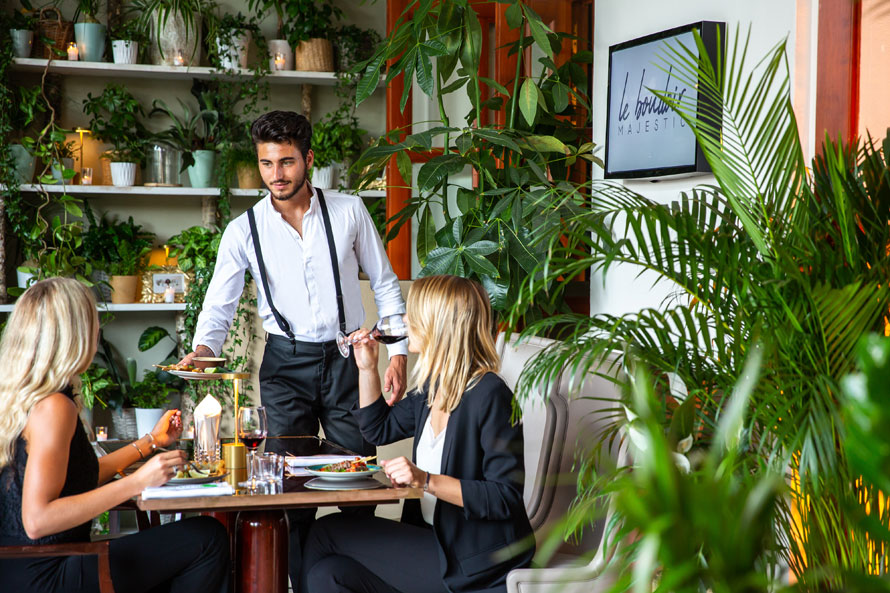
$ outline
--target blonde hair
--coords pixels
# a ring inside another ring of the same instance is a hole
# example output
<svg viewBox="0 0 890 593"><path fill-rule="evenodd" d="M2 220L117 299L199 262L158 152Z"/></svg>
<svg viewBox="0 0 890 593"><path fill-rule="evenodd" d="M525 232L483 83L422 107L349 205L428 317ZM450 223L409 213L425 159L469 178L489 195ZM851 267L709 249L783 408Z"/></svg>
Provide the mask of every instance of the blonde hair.
<svg viewBox="0 0 890 593"><path fill-rule="evenodd" d="M496 351L493 332L493 318L488 295L481 285L471 280L455 276L442 275L420 278L413 283L407 299L407 313L413 336L421 353L413 372L415 387L428 387L428 405L432 407L438 395L440 409L450 413L458 406L465 391L472 386L487 372L498 372L499 358Z"/></svg>
<svg viewBox="0 0 890 593"><path fill-rule="evenodd" d="M64 278L51 278L34 284L18 299L0 339L0 417L0 469L11 463L14 452L14 444L23 431L32 408L41 400L75 382L80 374L90 365L94 352L93 348L98 325L95 300L90 290L76 280Z"/></svg>

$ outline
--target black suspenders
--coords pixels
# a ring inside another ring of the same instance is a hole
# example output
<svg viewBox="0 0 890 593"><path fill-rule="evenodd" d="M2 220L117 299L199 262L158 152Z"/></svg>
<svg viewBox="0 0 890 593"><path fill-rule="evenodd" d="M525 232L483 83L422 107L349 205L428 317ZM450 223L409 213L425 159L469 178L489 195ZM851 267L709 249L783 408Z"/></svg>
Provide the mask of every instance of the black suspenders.
<svg viewBox="0 0 890 593"><path fill-rule="evenodd" d="M286 319L282 316L273 303L256 223L253 208L249 208L247 212L251 234L265 296L275 319L279 327L293 344L297 341ZM333 271L339 320L340 331L346 334L346 323L338 259L328 209L321 189L316 188L321 209Z"/></svg>

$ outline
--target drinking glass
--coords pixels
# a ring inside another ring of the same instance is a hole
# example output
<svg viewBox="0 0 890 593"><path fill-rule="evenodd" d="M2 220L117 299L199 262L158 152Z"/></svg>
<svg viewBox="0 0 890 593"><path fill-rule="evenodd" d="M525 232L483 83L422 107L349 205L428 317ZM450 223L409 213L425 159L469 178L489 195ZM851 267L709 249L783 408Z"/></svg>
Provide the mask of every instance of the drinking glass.
<svg viewBox="0 0 890 593"><path fill-rule="evenodd" d="M255 488L257 476L254 470L256 464L255 462L256 450L263 441L267 435L267 422L265 408L259 405L258 407L243 407L239 409L237 424L238 435L249 451L248 467L250 471L249 481L238 485L250 488Z"/></svg>
<svg viewBox="0 0 890 593"><path fill-rule="evenodd" d="M370 333L370 337L381 343L388 344L392 344L408 338L408 327L402 314L397 314L384 317L379 320ZM349 357L351 341L343 332L338 332L337 337L337 344L341 355L345 358Z"/></svg>

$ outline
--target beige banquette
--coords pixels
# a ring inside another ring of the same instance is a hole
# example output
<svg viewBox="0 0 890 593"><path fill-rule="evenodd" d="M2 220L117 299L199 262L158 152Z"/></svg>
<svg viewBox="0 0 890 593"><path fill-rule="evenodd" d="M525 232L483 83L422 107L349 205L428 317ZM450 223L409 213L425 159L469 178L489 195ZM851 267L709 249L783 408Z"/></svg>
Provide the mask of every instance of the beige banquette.
<svg viewBox="0 0 890 593"><path fill-rule="evenodd" d="M577 465L579 452L589 452L597 442L610 412L615 409L619 398L619 387L613 382L592 373L572 380L571 372L563 370L558 379L548 384L539 384L533 396L521 399L526 474L524 496L526 507L539 548L567 511L577 492ZM603 558L601 552L605 521L601 519L587 528L580 542L562 544L556 554L546 559L536 558L536 567L512 571L508 577L508 593L587 593L607 589L612 580L602 574ZM525 364L536 354L551 344L551 340L534 337L522 340L514 333L508 340L503 333L498 336L497 345L501 360L501 375L513 389ZM619 461L617 442L598 463L612 467ZM612 361L608 360L600 366L602 372L613 375Z"/></svg>

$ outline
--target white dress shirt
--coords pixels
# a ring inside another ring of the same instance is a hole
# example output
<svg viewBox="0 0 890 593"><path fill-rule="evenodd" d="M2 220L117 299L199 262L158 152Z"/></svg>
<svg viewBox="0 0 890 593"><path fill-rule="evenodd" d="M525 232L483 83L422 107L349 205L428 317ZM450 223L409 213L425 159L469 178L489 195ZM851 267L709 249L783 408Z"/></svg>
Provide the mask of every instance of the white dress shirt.
<svg viewBox="0 0 890 593"><path fill-rule="evenodd" d="M416 449L416 467L431 474L440 474L441 470L447 424L438 435L434 435L431 423L431 414L429 414L418 441ZM433 525L436 497L428 492L424 492L420 502L422 517L427 524Z"/></svg>
<svg viewBox="0 0 890 593"><path fill-rule="evenodd" d="M339 329L339 319L332 265L323 218L316 191L313 187L310 205L302 220L302 237L273 206L269 194L254 207L255 217L272 298L277 309L287 321L296 339L300 341L319 342L334 340ZM359 329L365 320L358 277L359 267L368 275L380 317L405 313L405 307L397 277L393 272L374 224L360 197L325 190L324 197L328 208L339 264L347 333ZM273 315L263 288L247 216L246 212L227 225L221 239L216 265L198 319L192 350L202 344L219 354L229 330L244 284L244 273L248 268L257 286L258 312L268 333L284 336ZM389 356L408 353L405 341L388 346Z"/></svg>

